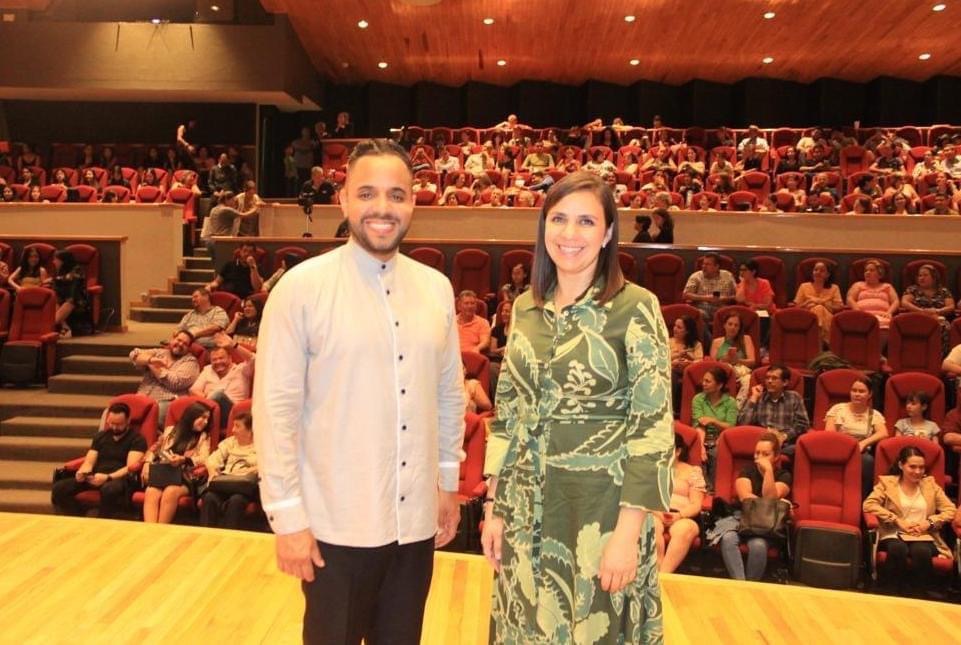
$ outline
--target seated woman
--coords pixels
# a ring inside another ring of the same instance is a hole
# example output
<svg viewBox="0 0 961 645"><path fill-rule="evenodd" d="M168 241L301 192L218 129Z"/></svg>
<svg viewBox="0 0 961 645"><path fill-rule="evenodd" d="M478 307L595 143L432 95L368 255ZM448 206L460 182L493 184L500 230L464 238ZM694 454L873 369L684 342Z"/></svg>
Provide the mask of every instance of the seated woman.
<svg viewBox="0 0 961 645"><path fill-rule="evenodd" d="M915 212L918 212L921 200L913 185L906 183L903 175L899 173L890 175L888 186L884 191L883 196L893 196L899 193L903 193L911 203Z"/></svg>
<svg viewBox="0 0 961 645"><path fill-rule="evenodd" d="M869 197L865 195L861 195L854 200L849 214L870 214L874 212L874 207L873 203Z"/></svg>
<svg viewBox="0 0 961 645"><path fill-rule="evenodd" d="M512 301L530 288L528 269L523 263L517 263L511 269L510 278L510 282L505 284L498 290L499 299Z"/></svg>
<svg viewBox="0 0 961 645"><path fill-rule="evenodd" d="M475 414L491 411L493 407L489 398L479 380L468 376L465 368L464 374L465 402L466 406L464 411Z"/></svg>
<svg viewBox="0 0 961 645"><path fill-rule="evenodd" d="M754 311L766 311L774 313L774 293L770 283L767 279L758 277L759 265L755 260L750 259L740 263L739 268L740 281L737 286L735 297L737 304L745 306Z"/></svg>
<svg viewBox="0 0 961 645"><path fill-rule="evenodd" d="M59 168L54 171L52 179L50 182L50 185L60 186L64 188L68 187L67 181L67 177L65 171L61 168Z"/></svg>
<svg viewBox="0 0 961 645"><path fill-rule="evenodd" d="M792 482L791 474L779 467L779 441L777 435L771 432L766 432L759 437L754 454L754 464L743 469L735 481L735 489L738 502L742 503L746 500L756 498L783 499L788 496ZM748 550L746 568L739 549L742 539L736 528L736 523L728 530L723 530L720 539L721 554L728 574L732 579L758 581L763 577L767 564L769 544L767 538L758 536L745 537Z"/></svg>
<svg viewBox="0 0 961 645"><path fill-rule="evenodd" d="M86 290L86 279L81 267L76 260L71 252L64 250L57 250L54 255L53 263L55 271L52 283L52 287L56 294L58 306L55 315L55 323L59 328L62 337L72 337L74 329L82 330L86 333L92 333L92 322L90 318L89 303Z"/></svg>
<svg viewBox="0 0 961 645"><path fill-rule="evenodd" d="M697 197L695 205L696 210L707 212L717 212L717 209L712 207L712 202L710 196L705 194L702 194Z"/></svg>
<svg viewBox="0 0 961 645"><path fill-rule="evenodd" d="M19 201L15 192L11 186L7 185L2 185L2 192L0 192L0 202L7 203L11 203Z"/></svg>
<svg viewBox="0 0 961 645"><path fill-rule="evenodd" d="M19 291L23 288L31 287L48 286L50 279L46 270L41 263L41 257L39 252L36 247L31 247L23 254L20 265L9 277L6 284L15 291Z"/></svg>
<svg viewBox="0 0 961 645"><path fill-rule="evenodd" d="M42 196L41 187L37 184L30 186L29 192L26 200L24 201L31 203L49 203L49 200L44 199Z"/></svg>
<svg viewBox="0 0 961 645"><path fill-rule="evenodd" d="M628 152L626 153L622 171L629 174L633 177L637 174L639 167L639 160L637 154L634 152Z"/></svg>
<svg viewBox="0 0 961 645"><path fill-rule="evenodd" d="M703 161L699 161L697 157L697 150L687 146L685 154L685 159L678 166L678 173L682 173L686 172L699 179L705 177L705 165Z"/></svg>
<svg viewBox="0 0 961 645"><path fill-rule="evenodd" d="M722 174L733 175L735 171L734 165L730 163L730 160L727 152L718 151L709 169L709 175L718 175Z"/></svg>
<svg viewBox="0 0 961 645"><path fill-rule="evenodd" d="M162 435L145 455L141 478L145 488L144 521L148 523L172 523L181 497L196 494L197 483L191 472L194 466L205 464L210 452L209 434L212 414L207 406L198 402L189 406L176 425L166 428ZM172 465L181 471L181 484L167 484L162 488L151 484L150 471L154 463Z"/></svg>
<svg viewBox="0 0 961 645"><path fill-rule="evenodd" d="M91 168L87 168L82 171L80 185L89 186L95 190L98 195L101 193L102 187L99 181L98 181L94 172Z"/></svg>
<svg viewBox="0 0 961 645"><path fill-rule="evenodd" d="M838 431L858 439L861 454L862 498L871 491L874 474L874 464L873 447L875 443L887 437L888 433L884 417L879 411L872 408L872 400L871 383L865 376L858 376L852 384L849 393L850 401L834 404L825 415L825 431Z"/></svg>
<svg viewBox="0 0 961 645"><path fill-rule="evenodd" d="M799 172L800 162L797 151L793 146L789 146L785 151L785 155L778 160L777 167L777 173L788 172Z"/></svg>
<svg viewBox="0 0 961 645"><path fill-rule="evenodd" d="M728 363L732 368L739 382L739 388L737 399L739 404L745 400L750 388L751 370L756 366L756 350L751 335L745 335L740 317L737 313L731 313L723 321L723 336L715 338L711 343L710 356L718 361Z"/></svg>
<svg viewBox="0 0 961 645"><path fill-rule="evenodd" d="M250 298L243 299L241 310L236 313L224 331L227 335L232 337L235 342L243 344L251 351L255 351L258 337L262 313L261 301Z"/></svg>
<svg viewBox="0 0 961 645"><path fill-rule="evenodd" d="M130 183L124 176L122 167L118 165L114 165L111 170L111 173L108 180L108 185L117 186L122 186L130 189L131 187Z"/></svg>
<svg viewBox="0 0 961 645"><path fill-rule="evenodd" d="M922 313L937 319L942 329L942 339L943 353L948 353L950 320L954 315L956 302L950 291L941 285L940 274L932 264L924 264L918 270L915 283L907 288L901 299L901 308L905 311Z"/></svg>
<svg viewBox="0 0 961 645"><path fill-rule="evenodd" d="M454 194L455 200L457 191L467 190L467 175L460 171L454 178L453 183L447 186L444 190L441 196L440 203L448 205L450 196Z"/></svg>
<svg viewBox="0 0 961 645"><path fill-rule="evenodd" d="M666 513L653 512L659 572L673 573L683 561L699 533L697 519L700 514L706 487L701 468L687 463L689 449L681 435L675 433L674 438L675 447L673 473L674 486L670 502L670 511ZM670 535L670 541L665 550L665 525Z"/></svg>
<svg viewBox="0 0 961 645"><path fill-rule="evenodd" d="M258 500L257 481L257 456L253 438L252 415L245 412L236 415L232 428L232 435L219 443L217 448L205 461L208 474L208 485L202 497L200 520L201 526L240 529L247 504ZM223 490L220 485L213 483L220 479L223 484L227 477L234 480L245 479L249 484L241 480L231 486L229 491Z"/></svg>
<svg viewBox="0 0 961 645"><path fill-rule="evenodd" d="M917 214L913 204L904 192L898 192L891 197L889 205L886 211L888 214L901 215L912 215Z"/></svg>
<svg viewBox="0 0 961 645"><path fill-rule="evenodd" d="M709 480L713 486L716 458L716 442L721 433L728 428L736 425L738 410L736 400L727 393L728 372L716 366L706 370L701 383L702 391L696 394L692 401L692 422L701 439L703 450L702 457Z"/></svg>
<svg viewBox="0 0 961 645"><path fill-rule="evenodd" d="M605 151L601 149L597 149L593 154L590 161L583 165L583 169L600 175L609 172L615 172L616 168L612 162L606 159L606 155Z"/></svg>
<svg viewBox="0 0 961 645"><path fill-rule="evenodd" d="M956 511L955 506L932 476L926 476L924 455L916 446L906 446L900 452L888 475L882 475L862 506L864 512L876 514L880 524L878 550L887 553L886 561L879 571L881 582L888 592L900 596L921 594L930 590L934 557L951 558L951 552L939 533L943 524L952 520Z"/></svg>
<svg viewBox="0 0 961 645"><path fill-rule="evenodd" d="M826 345L830 340L831 323L834 314L844 307L838 286L832 283L832 274L826 263L818 261L812 269L811 280L803 283L799 286L794 299L795 306L810 310L817 316L822 343Z"/></svg>
<svg viewBox="0 0 961 645"><path fill-rule="evenodd" d="M703 347L698 338L696 321L691 316L680 316L674 322L669 340L669 346L671 354L672 380L672 390L674 409L679 409L680 405L683 373L687 366L694 362L703 358Z"/></svg>
<svg viewBox="0 0 961 645"><path fill-rule="evenodd" d="M790 175L785 178L785 185L778 192L790 195L794 199L795 208L802 208L805 204L807 195L803 188L800 187L797 176Z"/></svg>
<svg viewBox="0 0 961 645"><path fill-rule="evenodd" d="M495 317L495 321L491 329L491 345L488 354L491 361L496 362L500 361L504 354L509 336L512 317L513 302L509 300L503 300L497 307Z"/></svg>
<svg viewBox="0 0 961 645"><path fill-rule="evenodd" d="M201 191L197 183L198 177L196 171L189 170L182 173L181 180L174 180L171 185L171 189L180 188L184 188L191 191L195 195L201 195Z"/></svg>
<svg viewBox="0 0 961 645"><path fill-rule="evenodd" d="M564 150L562 159L557 164L557 168L569 173L575 172L581 168L581 162L576 157L576 149L571 146L567 146Z"/></svg>
<svg viewBox="0 0 961 645"><path fill-rule="evenodd" d="M928 418L930 398L926 391L918 390L909 393L905 400L905 407L908 416L897 420L894 427L895 435L900 436L910 436L922 438L937 443L941 430L937 424Z"/></svg>
<svg viewBox="0 0 961 645"><path fill-rule="evenodd" d="M879 262L870 259L865 265L864 269L863 280L856 282L849 288L846 300L849 307L870 313L878 318L883 337L890 326L891 318L898 309L899 305L899 297L894 287L881 281L885 269Z"/></svg>

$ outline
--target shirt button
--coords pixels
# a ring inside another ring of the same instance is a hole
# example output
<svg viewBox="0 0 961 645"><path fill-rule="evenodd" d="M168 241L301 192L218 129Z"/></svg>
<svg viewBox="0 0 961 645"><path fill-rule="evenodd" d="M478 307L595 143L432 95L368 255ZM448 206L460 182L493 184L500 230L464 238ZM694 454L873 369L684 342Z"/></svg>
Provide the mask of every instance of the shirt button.
<svg viewBox="0 0 961 645"><path fill-rule="evenodd" d="M386 292L387 295L391 295L389 294L391 293L389 289L387 289Z"/></svg>
<svg viewBox="0 0 961 645"><path fill-rule="evenodd" d="M406 461L402 461L401 465L402 467L406 467Z"/></svg>
<svg viewBox="0 0 961 645"><path fill-rule="evenodd" d="M381 268L382 270L386 269L386 264L381 264Z"/></svg>
<svg viewBox="0 0 961 645"><path fill-rule="evenodd" d="M402 394L400 395L404 395L406 394L406 390L405 389L401 389L400 393Z"/></svg>
<svg viewBox="0 0 961 645"><path fill-rule="evenodd" d="M402 431L406 431L407 429L407 425L405 424L406 425L402 425Z"/></svg>
<svg viewBox="0 0 961 645"><path fill-rule="evenodd" d="M399 321L395 321L395 327L399 327Z"/></svg>
<svg viewBox="0 0 961 645"><path fill-rule="evenodd" d="M405 496L401 496L400 499L401 502L405 501Z"/></svg>
<svg viewBox="0 0 961 645"><path fill-rule="evenodd" d="M399 355L398 359L401 361L405 358L404 357L403 355Z"/></svg>

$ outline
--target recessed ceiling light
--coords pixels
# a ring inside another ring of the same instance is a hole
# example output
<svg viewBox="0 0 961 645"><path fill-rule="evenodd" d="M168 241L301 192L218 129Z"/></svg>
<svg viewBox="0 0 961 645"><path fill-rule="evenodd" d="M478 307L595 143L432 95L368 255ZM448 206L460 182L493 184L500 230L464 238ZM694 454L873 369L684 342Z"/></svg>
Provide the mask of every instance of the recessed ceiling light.
<svg viewBox="0 0 961 645"><path fill-rule="evenodd" d="M762 63L766 64L770 64L774 62L774 58L769 56L762 59Z"/></svg>
<svg viewBox="0 0 961 645"><path fill-rule="evenodd" d="M776 13L772 11L769 11L763 14L764 18L769 20L774 18L776 15Z"/></svg>
<svg viewBox="0 0 961 645"><path fill-rule="evenodd" d="M381 69L385 69L388 67L388 63L384 61L380 61L382 62L378 62L378 67Z"/></svg>
<svg viewBox="0 0 961 645"><path fill-rule="evenodd" d="M483 24L488 25L488 26L494 24L495 20L490 17L488 17L483 19Z"/></svg>
<svg viewBox="0 0 961 645"><path fill-rule="evenodd" d="M497 65L502 67L507 65L507 61L503 59L501 59L497 61Z"/></svg>
<svg viewBox="0 0 961 645"><path fill-rule="evenodd" d="M935 4L931 9L935 12L940 12L945 10L946 8L946 4L942 3L938 3L940 4Z"/></svg>
<svg viewBox="0 0 961 645"><path fill-rule="evenodd" d="M626 15L624 18L625 22L631 23L635 21L636 17L633 15Z"/></svg>
<svg viewBox="0 0 961 645"><path fill-rule="evenodd" d="M926 61L930 59L932 54L928 53L923 53L918 56L918 60Z"/></svg>
<svg viewBox="0 0 961 645"><path fill-rule="evenodd" d="M215 4L210 6L211 11L215 12L219 12L220 10L220 6Z"/></svg>
<svg viewBox="0 0 961 645"><path fill-rule="evenodd" d="M636 59L631 59L629 62L630 65L635 66L639 65L640 61L641 60L634 58Z"/></svg>
<svg viewBox="0 0 961 645"><path fill-rule="evenodd" d="M369 23L365 20L362 20L358 21L357 26L362 29L366 29L369 25Z"/></svg>

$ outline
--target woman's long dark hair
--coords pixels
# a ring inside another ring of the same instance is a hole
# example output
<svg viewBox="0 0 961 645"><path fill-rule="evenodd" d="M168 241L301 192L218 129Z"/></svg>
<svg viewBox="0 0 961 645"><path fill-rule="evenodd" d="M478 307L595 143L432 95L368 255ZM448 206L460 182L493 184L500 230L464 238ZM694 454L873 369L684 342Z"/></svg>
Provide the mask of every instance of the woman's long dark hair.
<svg viewBox="0 0 961 645"><path fill-rule="evenodd" d="M63 250L59 250L54 253L56 259L60 260L61 264L56 276L60 277L68 275L75 270L78 264L74 256L70 251Z"/></svg>
<svg viewBox="0 0 961 645"><path fill-rule="evenodd" d="M889 475L897 475L900 479L903 475L901 464L906 462L909 458L917 456L924 459L924 455L922 451L915 446L905 446L899 453L897 458L892 464L888 472Z"/></svg>
<svg viewBox="0 0 961 645"><path fill-rule="evenodd" d="M23 252L20 265L20 279L27 277L39 277L41 269L43 265L42 258L37 247L33 247ZM37 265L34 267L29 266L29 259L32 254L36 254L38 261Z"/></svg>
<svg viewBox="0 0 961 645"><path fill-rule="evenodd" d="M734 340L735 347L742 352L746 352L744 340L745 330L743 321L738 313L730 313L724 318L723 325L732 317L737 318L739 322L739 328ZM726 332L722 328L722 333L725 339L726 337Z"/></svg>
<svg viewBox="0 0 961 645"><path fill-rule="evenodd" d="M198 442L199 436L194 432L193 428L195 421L206 413L210 413L210 409L202 403L197 402L189 406L177 423L173 431L173 440L170 450L176 454L183 455ZM212 413L211 415L203 432L209 432L212 419Z"/></svg>
<svg viewBox="0 0 961 645"><path fill-rule="evenodd" d="M685 327L684 342L685 348L693 348L698 341L698 337L696 321L690 316L685 315L680 317L680 319Z"/></svg>
<svg viewBox="0 0 961 645"><path fill-rule="evenodd" d="M590 192L598 199L604 211L605 229L609 228L613 231L609 243L600 249L594 279L595 284L602 276L605 280L603 291L595 300L600 304L608 302L623 288L625 281L618 260L618 214L612 191L600 177L593 173L579 170L564 177L549 189L541 209L531 277L531 291L536 304L542 308L549 292L557 286L557 271L556 266L548 254L545 241L546 221L548 213L555 205L565 197L576 192Z"/></svg>

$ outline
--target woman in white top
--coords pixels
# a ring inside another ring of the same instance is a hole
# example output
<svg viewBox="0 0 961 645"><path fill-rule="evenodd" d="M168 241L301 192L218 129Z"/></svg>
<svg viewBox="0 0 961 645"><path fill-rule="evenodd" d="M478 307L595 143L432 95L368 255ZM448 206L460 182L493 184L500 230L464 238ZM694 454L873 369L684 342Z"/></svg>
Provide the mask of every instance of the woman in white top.
<svg viewBox="0 0 961 645"><path fill-rule="evenodd" d="M654 513L656 546L660 572L673 573L683 561L700 531L697 523L706 489L706 485L701 468L687 463L689 449L680 433L675 435L675 445L673 473L674 488L672 493L669 513ZM670 543L665 546L665 525L670 536Z"/></svg>
<svg viewBox="0 0 961 645"><path fill-rule="evenodd" d="M912 436L928 440L937 443L941 430L936 423L927 418L930 401L930 396L924 391L919 390L910 392L905 400L905 405L907 416L898 420L895 424L895 434L899 436Z"/></svg>
<svg viewBox="0 0 961 645"><path fill-rule="evenodd" d="M870 380L863 376L857 376L851 386L849 394L850 401L836 404L829 409L825 417L825 430L841 432L853 437L858 440L861 453L862 473L862 499L872 490L874 469L873 445L888 436L885 420L882 414L871 407L872 397Z"/></svg>
<svg viewBox="0 0 961 645"><path fill-rule="evenodd" d="M248 504L258 499L257 483L258 477L256 449L254 443L251 413L244 412L236 415L233 423L230 437L220 442L216 450L206 460L209 484L224 476L247 479L230 491L217 490L217 485L209 486L203 495L200 516L201 526L239 529Z"/></svg>

